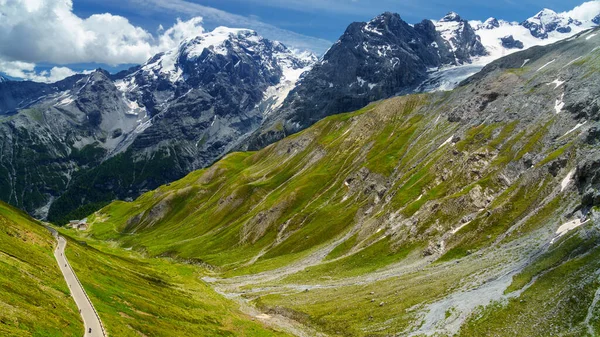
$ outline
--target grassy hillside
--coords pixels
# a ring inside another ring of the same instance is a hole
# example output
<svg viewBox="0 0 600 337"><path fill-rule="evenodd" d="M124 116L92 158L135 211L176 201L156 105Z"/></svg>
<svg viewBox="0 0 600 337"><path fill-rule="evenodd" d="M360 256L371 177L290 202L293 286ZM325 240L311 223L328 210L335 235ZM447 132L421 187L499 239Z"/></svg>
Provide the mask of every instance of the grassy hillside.
<svg viewBox="0 0 600 337"><path fill-rule="evenodd" d="M199 279L206 271L200 266L176 263L165 259L146 259L134 253L114 248L107 244L91 241L84 245L77 240L69 240L66 252L69 260L100 316L109 334L115 336L287 336L287 334L273 330L241 313L236 303L226 299L216 293Z"/></svg>
<svg viewBox="0 0 600 337"><path fill-rule="evenodd" d="M216 274L205 279L220 291L253 304L268 314L286 316L334 336L384 336L392 334L489 335L579 335L598 332L597 302L600 298L597 275L598 239L598 181L595 169L600 166L597 136L599 82L588 80L598 75L600 36L592 35L518 53L489 65L476 79L451 92L399 97L373 104L359 111L328 117L310 128L255 153L233 153L209 168L192 173L178 181L145 194L133 202L114 202L90 217L92 228L88 234L95 239L117 241L119 246L153 256L170 257L210 265ZM558 236L560 225L582 218L588 222Z"/></svg>
<svg viewBox="0 0 600 337"><path fill-rule="evenodd" d="M69 291L53 255L55 241L48 230L22 212L0 202L0 335L5 336L80 336L83 332L83 323L74 302L70 296Z"/></svg>

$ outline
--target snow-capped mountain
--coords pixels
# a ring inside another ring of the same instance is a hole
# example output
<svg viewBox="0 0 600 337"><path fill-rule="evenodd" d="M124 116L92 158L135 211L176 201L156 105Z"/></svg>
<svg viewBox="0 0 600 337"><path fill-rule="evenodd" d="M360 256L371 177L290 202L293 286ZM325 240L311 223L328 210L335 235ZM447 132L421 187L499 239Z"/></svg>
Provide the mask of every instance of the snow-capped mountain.
<svg viewBox="0 0 600 337"><path fill-rule="evenodd" d="M309 53L295 53L280 43L264 39L252 30L218 27L213 31L182 41L178 48L158 54L152 58L137 71L127 76L118 84L130 99L137 101L155 114L166 107L171 101L200 88L215 87L218 80L226 80L225 85L248 85L252 82L256 93L260 92L263 100L274 104L262 104L255 96L245 102L257 104L265 114L273 110L284 98L303 72L309 69L316 60L316 56Z"/></svg>
<svg viewBox="0 0 600 337"><path fill-rule="evenodd" d="M438 21L433 21L435 25L436 30L447 45L449 49L453 54L455 60L454 64L458 65L471 62L471 57L484 56L488 54L481 42L480 39L475 33L468 21L464 20L455 12L450 12Z"/></svg>
<svg viewBox="0 0 600 337"><path fill-rule="evenodd" d="M0 83L0 148L7 153L0 153L0 167L11 167L11 171L0 171L1 198L41 217L48 216L56 221L81 205L119 198L135 197L142 191L179 178L193 170L208 165L229 151L242 136L257 129L265 117L279 106L300 77L317 59L313 54L291 51L281 43L264 39L252 30L219 27L210 32L182 41L177 48L156 55L143 64L113 75L101 70L85 75L77 75L53 84L13 81ZM15 161L16 153L33 153ZM25 181L15 181L17 175L24 177ZM16 116L2 119L9 114Z"/></svg>
<svg viewBox="0 0 600 337"><path fill-rule="evenodd" d="M581 22L565 15L561 15L549 9L545 8L534 16L521 23L523 27L527 28L534 37L542 39L547 39L553 32L564 34L573 32L573 27L583 26Z"/></svg>
<svg viewBox="0 0 600 337"><path fill-rule="evenodd" d="M370 102L402 93L421 92L453 89L463 80L476 73L487 64L505 55L534 46L552 43L595 26L600 19L600 0L582 4L570 12L560 13L545 9L521 23L490 18L485 21L466 21L453 11L439 20L424 20L418 24L410 25L401 20L399 14L385 13L368 22L351 24L340 38L314 67L309 71L285 100L280 111L248 139L248 148L258 148L304 128L328 115L361 108Z"/></svg>
<svg viewBox="0 0 600 337"><path fill-rule="evenodd" d="M442 70L470 64L474 58L487 56L486 50L468 22L455 13L450 13L438 21L425 20L414 25L409 24L401 19L399 14L386 12L367 22L356 22L349 25L345 32L323 57L298 83L283 103L280 111L270 117L257 133L251 136L246 145L250 148L258 148L286 134L300 130L328 115L359 109L370 102L396 95L415 91L434 74ZM437 83L422 88L438 87ZM465 77L473 72L468 72Z"/></svg>
<svg viewBox="0 0 600 337"><path fill-rule="evenodd" d="M538 45L546 45L564 39L600 24L600 1L592 1L582 4L571 11L558 13L550 9L543 9L535 15L521 22L510 22L494 18L490 18L483 22L479 21L470 21L470 22L490 56L475 62L482 64L486 64L497 58L507 55L516 51Z"/></svg>

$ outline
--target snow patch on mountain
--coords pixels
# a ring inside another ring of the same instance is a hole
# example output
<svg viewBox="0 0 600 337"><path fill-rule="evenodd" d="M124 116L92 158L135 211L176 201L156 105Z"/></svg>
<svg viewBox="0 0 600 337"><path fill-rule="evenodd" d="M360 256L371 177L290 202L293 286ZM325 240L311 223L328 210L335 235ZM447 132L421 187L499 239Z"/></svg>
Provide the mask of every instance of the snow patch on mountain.
<svg viewBox="0 0 600 337"><path fill-rule="evenodd" d="M457 48L453 42L460 37L459 33L463 28L466 22L462 22L459 15L455 12L451 12L438 21L433 21L437 31L440 33L441 37L445 40L450 44L450 48L452 52L456 52Z"/></svg>
<svg viewBox="0 0 600 337"><path fill-rule="evenodd" d="M502 39L510 37L522 43L524 49L539 45L547 45L572 36L595 26L600 22L594 22L594 18L600 15L600 1L590 1L579 6L570 11L558 13L549 9L544 9L522 23L512 22L490 18L483 22L475 20L469 22L480 37L482 43L490 55L475 61L477 63L486 64L494 60L520 50L520 48L508 48L502 43Z"/></svg>
<svg viewBox="0 0 600 337"><path fill-rule="evenodd" d="M422 83L415 91L420 92L448 91L453 89L461 82L481 70L483 66L476 64L469 64L465 65L457 66L433 70L430 74L427 80Z"/></svg>
<svg viewBox="0 0 600 337"><path fill-rule="evenodd" d="M254 31L246 29L239 29L224 27L217 27L213 31L204 33L198 36L184 40L180 44L178 48L169 50L152 58L142 67L141 71L152 74L154 78L161 75L166 77L173 83L183 79L183 70L179 64L180 58L184 55L187 60L192 60L198 58L206 51L213 54L226 55L228 52L227 44L230 44L233 39L245 39L251 42L258 43L262 38L257 36Z"/></svg>
<svg viewBox="0 0 600 337"><path fill-rule="evenodd" d="M310 70L317 61L316 57L313 53L293 51L290 53L276 53L275 58L277 59L282 71L282 75L278 84L267 88L263 96L263 100L258 107L262 106L263 116L267 116L271 114L280 107L291 91L296 85L302 74Z"/></svg>

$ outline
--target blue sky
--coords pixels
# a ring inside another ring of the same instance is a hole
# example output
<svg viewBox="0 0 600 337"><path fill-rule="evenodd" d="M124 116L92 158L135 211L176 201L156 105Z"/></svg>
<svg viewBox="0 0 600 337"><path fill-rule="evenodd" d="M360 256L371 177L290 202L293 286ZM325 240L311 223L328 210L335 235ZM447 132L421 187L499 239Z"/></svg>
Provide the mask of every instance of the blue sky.
<svg viewBox="0 0 600 337"><path fill-rule="evenodd" d="M425 19L438 19L451 10L470 20L484 20L491 16L511 21L521 21L533 15L544 7L553 9L558 12L569 10L583 2L579 0L550 1L546 0L505 0L493 1L459 0L453 1L431 0L277 0L185 0L190 4L196 4L214 8L230 13L254 19L274 26L301 34L334 41L341 35L349 23L356 21L365 21L385 11L398 12L408 23L415 23ZM75 13L84 16L107 11L111 13L125 16L132 22L153 32L160 23L166 27L173 23L176 17L185 18L195 15L202 15L202 11L164 10L153 1L125 0L75 0L74 5ZM145 3L145 8L140 9L140 3ZM210 22L211 26L216 23Z"/></svg>
<svg viewBox="0 0 600 337"><path fill-rule="evenodd" d="M377 1L357 0L101 0L12 0L0 8L0 20L8 17L8 24L0 25L0 30L24 26L24 30L15 36L14 29L4 39L0 31L0 71L13 77L24 77L40 81L41 75L54 79L76 72L102 67L112 72L143 62L149 55L174 45L177 41L159 41L162 34L176 23L178 18L184 21L200 16L204 21L195 24L208 31L219 25L240 28L249 28L268 38L279 40L293 47L315 51L321 53L342 34L348 24L354 21L366 21L385 11L398 12L408 23L415 23L425 19L438 19L451 10L470 20L484 20L491 16L511 21L523 21L545 7L560 12L569 10L582 3L582 0L502 0L492 1L458 0L454 1L430 0L381 0ZM172 32L173 36L186 36L202 28L183 24ZM66 47L61 49L46 43L56 38L56 44ZM100 36L88 44L83 43L90 35ZM131 49L126 43L136 44Z"/></svg>

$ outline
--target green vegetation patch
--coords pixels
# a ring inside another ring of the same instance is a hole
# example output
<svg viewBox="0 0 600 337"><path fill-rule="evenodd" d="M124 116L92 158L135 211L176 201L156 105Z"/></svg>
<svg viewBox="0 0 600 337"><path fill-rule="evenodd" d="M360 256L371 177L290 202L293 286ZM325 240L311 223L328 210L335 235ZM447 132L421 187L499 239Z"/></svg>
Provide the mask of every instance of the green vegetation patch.
<svg viewBox="0 0 600 337"><path fill-rule="evenodd" d="M82 336L84 327L81 318L53 254L55 241L48 230L22 212L0 202L0 336Z"/></svg>

